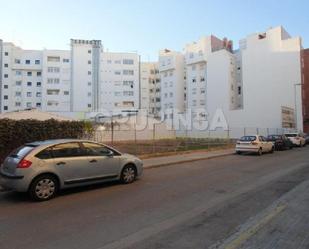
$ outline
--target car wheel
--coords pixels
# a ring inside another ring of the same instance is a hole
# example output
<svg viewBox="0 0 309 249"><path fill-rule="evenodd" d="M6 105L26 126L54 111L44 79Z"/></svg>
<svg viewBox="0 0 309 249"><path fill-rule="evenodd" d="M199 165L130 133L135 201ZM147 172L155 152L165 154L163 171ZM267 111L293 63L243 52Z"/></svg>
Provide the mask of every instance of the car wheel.
<svg viewBox="0 0 309 249"><path fill-rule="evenodd" d="M259 148L258 153L258 154L260 157L263 153L262 148Z"/></svg>
<svg viewBox="0 0 309 249"><path fill-rule="evenodd" d="M130 165L125 166L122 171L121 174L121 182L125 184L128 184L134 182L137 176L136 166L135 168L135 166L130 164Z"/></svg>
<svg viewBox="0 0 309 249"><path fill-rule="evenodd" d="M236 151L236 154L241 155L243 153L240 151Z"/></svg>
<svg viewBox="0 0 309 249"><path fill-rule="evenodd" d="M37 201L46 201L53 198L57 194L59 186L58 181L55 176L49 175L42 175L34 179L30 186L29 191L30 196L32 200Z"/></svg>
<svg viewBox="0 0 309 249"><path fill-rule="evenodd" d="M274 153L274 149L275 150L273 146L272 149L271 148L270 153Z"/></svg>

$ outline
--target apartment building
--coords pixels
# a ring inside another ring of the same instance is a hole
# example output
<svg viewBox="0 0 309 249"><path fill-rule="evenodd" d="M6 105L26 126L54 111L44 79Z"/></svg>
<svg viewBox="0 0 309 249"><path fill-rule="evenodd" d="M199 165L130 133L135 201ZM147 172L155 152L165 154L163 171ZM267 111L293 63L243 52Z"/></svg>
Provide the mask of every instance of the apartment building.
<svg viewBox="0 0 309 249"><path fill-rule="evenodd" d="M309 49L304 49L302 52L302 94L303 102L302 100L303 106L303 118L304 128L304 132L309 133Z"/></svg>
<svg viewBox="0 0 309 249"><path fill-rule="evenodd" d="M140 99L141 109L147 110L148 114L152 115L156 117L160 117L161 105L161 91L160 76L158 67L158 63L150 62L145 62L141 63L141 74L140 81L141 83L140 88L141 88L140 92L141 96Z"/></svg>
<svg viewBox="0 0 309 249"><path fill-rule="evenodd" d="M139 73L140 67L140 59L138 53L120 53L104 52L101 54L100 69L100 105L99 111L103 110L112 111L115 113L128 113L135 112L139 109L140 99L140 77Z"/></svg>
<svg viewBox="0 0 309 249"><path fill-rule="evenodd" d="M232 53L232 43L226 39L221 40L212 35L213 36L204 37L197 41L186 45L184 49L185 58L186 84L186 98L187 96L186 106L188 110L192 111L194 118L198 114L194 111L199 109L199 115L206 117L207 115L206 110L210 108L213 101L212 97L220 98L220 93L231 88L229 99L222 99L222 104L229 101L230 109L234 108L235 103L237 99L234 100L234 87L236 79L235 70L236 65ZM220 88L221 84L225 88ZM204 113L200 110L205 110Z"/></svg>
<svg viewBox="0 0 309 249"><path fill-rule="evenodd" d="M12 43L0 42L0 60L1 64L0 68L1 72L0 82L1 86L1 103L0 101L1 112L7 112L21 110L28 108L38 108L44 111L55 112L59 112L65 115L74 116L84 113L96 113L105 111L110 112L124 113L135 112L139 107L140 102L139 97L139 71L140 61L138 53L118 53L104 52L103 47L100 40L85 40L71 39L71 50L25 50L17 46Z"/></svg>
<svg viewBox="0 0 309 249"><path fill-rule="evenodd" d="M2 61L1 104L1 112L14 111L27 108L41 108L42 106L42 52L33 50L24 50L16 46L12 43L3 42L2 45Z"/></svg>
<svg viewBox="0 0 309 249"><path fill-rule="evenodd" d="M182 53L166 49L159 52L159 71L161 82L161 110L165 112L173 109L180 113L184 112L185 108L184 95L185 81L184 56ZM173 113L165 113L165 118L173 118Z"/></svg>

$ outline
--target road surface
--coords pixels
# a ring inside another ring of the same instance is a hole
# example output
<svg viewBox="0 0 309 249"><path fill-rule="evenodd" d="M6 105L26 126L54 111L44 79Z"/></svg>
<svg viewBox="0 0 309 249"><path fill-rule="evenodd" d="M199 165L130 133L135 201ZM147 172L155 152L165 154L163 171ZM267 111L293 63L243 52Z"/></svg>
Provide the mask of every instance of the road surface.
<svg viewBox="0 0 309 249"><path fill-rule="evenodd" d="M225 157L180 164L145 170L143 178L130 185L123 185L115 183L63 191L57 198L47 202L37 203L30 202L25 194L9 192L0 193L0 249L52 249L56 248L75 249L139 248L143 249L160 248L216 248L239 230L240 226L273 204L277 200L309 178L309 147L283 152L278 152L261 156L247 155L233 155Z"/></svg>

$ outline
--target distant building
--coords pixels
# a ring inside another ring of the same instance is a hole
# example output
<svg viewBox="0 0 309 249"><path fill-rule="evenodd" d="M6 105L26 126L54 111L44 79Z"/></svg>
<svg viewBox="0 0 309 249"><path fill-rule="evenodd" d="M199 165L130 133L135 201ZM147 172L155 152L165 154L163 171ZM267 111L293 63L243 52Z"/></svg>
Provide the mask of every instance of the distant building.
<svg viewBox="0 0 309 249"><path fill-rule="evenodd" d="M302 83L303 83L302 87L303 107L303 115L304 127L304 131L307 133L309 133L309 49L304 49L302 52Z"/></svg>

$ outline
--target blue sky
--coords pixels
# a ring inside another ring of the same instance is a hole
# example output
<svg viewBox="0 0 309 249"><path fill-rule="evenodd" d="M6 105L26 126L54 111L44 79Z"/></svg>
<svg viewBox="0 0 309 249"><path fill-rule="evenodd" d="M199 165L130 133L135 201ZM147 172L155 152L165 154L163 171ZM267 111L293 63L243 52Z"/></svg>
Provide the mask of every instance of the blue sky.
<svg viewBox="0 0 309 249"><path fill-rule="evenodd" d="M104 47L110 51L138 51L142 56L143 61L155 60L159 49L166 48L181 50L186 43L196 40L202 36L213 34L220 38L227 37L233 40L236 48L239 40L249 34L280 25L284 26L292 36L302 36L304 47L309 47L309 1L305 0L235 0L231 1L225 0L216 1L204 0L159 0L155 1L137 0L27 0L0 0L0 39L14 42L26 49L69 49L69 38L96 39L101 39Z"/></svg>

